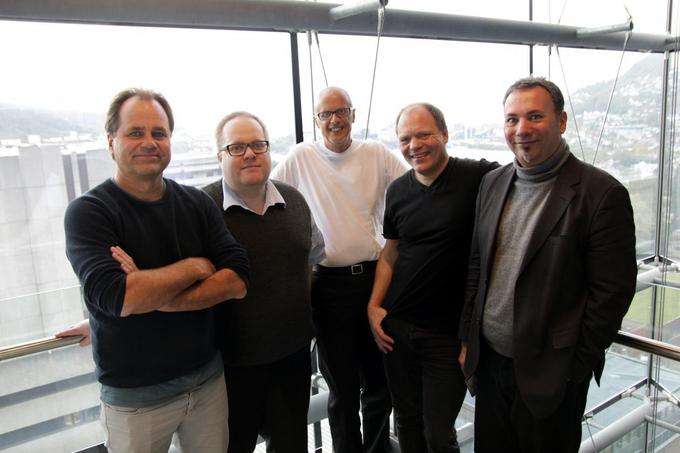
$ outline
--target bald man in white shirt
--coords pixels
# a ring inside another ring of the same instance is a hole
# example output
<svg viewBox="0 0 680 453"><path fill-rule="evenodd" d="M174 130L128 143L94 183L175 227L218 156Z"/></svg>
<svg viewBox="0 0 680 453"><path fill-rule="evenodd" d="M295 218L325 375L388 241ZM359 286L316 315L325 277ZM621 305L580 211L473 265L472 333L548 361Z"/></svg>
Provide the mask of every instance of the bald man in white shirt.
<svg viewBox="0 0 680 453"><path fill-rule="evenodd" d="M326 259L314 269L312 285L312 300L314 321L321 360L321 369L330 391L328 412L335 453L378 453L390 451L389 436L389 417L391 405L380 352L373 340L366 314L366 308L373 284L376 262L384 241L381 235L385 192L390 183L407 171L406 164L379 142L356 140L350 137L355 114L348 92L336 87L329 87L321 92L315 110L315 122L321 131L324 140L301 143L293 147L284 161L275 168L271 177L292 185L303 194L325 239ZM360 429L359 411L360 399L363 425L363 441Z"/></svg>

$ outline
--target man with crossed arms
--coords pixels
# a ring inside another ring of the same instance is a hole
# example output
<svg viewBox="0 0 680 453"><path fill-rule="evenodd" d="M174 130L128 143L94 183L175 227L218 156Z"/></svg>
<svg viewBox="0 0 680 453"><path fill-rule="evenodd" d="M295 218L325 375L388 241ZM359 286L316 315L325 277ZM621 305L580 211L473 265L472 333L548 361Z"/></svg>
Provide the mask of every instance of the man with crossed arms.
<svg viewBox="0 0 680 453"><path fill-rule="evenodd" d="M101 384L101 421L105 429L107 449L113 452L167 452L175 431L183 451L224 452L228 442L226 392L222 361L214 344L212 311L208 308L227 300L245 297L248 278L248 263L245 252L227 230L216 206L205 193L164 178L162 174L170 160L170 139L174 124L171 108L163 96L148 90L130 89L117 94L109 108L106 124L109 148L117 167L114 176L72 202L65 214L66 253L81 284L91 323L93 350L97 376Z"/></svg>

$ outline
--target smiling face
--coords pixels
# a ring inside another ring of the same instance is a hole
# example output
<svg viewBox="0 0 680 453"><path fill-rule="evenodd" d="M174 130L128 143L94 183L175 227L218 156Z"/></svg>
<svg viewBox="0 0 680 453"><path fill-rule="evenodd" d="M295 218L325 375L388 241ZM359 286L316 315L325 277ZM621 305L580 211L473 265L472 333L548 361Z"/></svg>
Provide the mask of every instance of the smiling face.
<svg viewBox="0 0 680 453"><path fill-rule="evenodd" d="M138 97L131 97L121 105L119 128L112 134L108 135L109 150L117 166L117 176L130 181L139 181L160 178L164 169L168 166L171 154L170 139L170 130L168 118L161 105L156 100L145 100Z"/></svg>
<svg viewBox="0 0 680 453"><path fill-rule="evenodd" d="M557 112L549 93L541 87L514 90L507 98L505 104L505 122L504 131L507 144L516 156L517 160L522 167L534 167L546 161L558 149L562 134L566 131L567 116L565 111Z"/></svg>
<svg viewBox="0 0 680 453"><path fill-rule="evenodd" d="M396 129L401 151L407 161L421 177L426 181L433 181L445 167L448 161L448 157L446 152L447 134L439 130L433 117L427 109L421 106L416 106L403 112L400 117Z"/></svg>
<svg viewBox="0 0 680 453"><path fill-rule="evenodd" d="M247 147L245 153L239 156L231 156L226 150L218 152L218 157L225 182L236 192L250 191L264 187L269 177L271 169L271 160L270 153L255 154L251 147ZM239 116L227 122L222 129L222 144L227 145L238 143L249 143L266 140L265 134L261 126L254 118Z"/></svg>
<svg viewBox="0 0 680 453"><path fill-rule="evenodd" d="M315 122L322 134L325 146L332 151L337 152L342 152L349 148L351 144L351 131L355 116L351 101L345 91L340 89L331 87L322 91L319 96L319 100L315 108L315 115L322 112L334 112L347 108L352 109L345 117L338 113L332 114L327 120L321 120L315 116Z"/></svg>

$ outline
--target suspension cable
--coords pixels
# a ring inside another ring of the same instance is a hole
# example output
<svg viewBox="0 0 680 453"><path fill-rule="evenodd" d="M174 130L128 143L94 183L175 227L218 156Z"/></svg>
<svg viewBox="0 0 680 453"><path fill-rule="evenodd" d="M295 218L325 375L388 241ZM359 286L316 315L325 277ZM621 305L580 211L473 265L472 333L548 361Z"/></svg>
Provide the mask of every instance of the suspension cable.
<svg viewBox="0 0 680 453"><path fill-rule="evenodd" d="M315 40L321 66L323 75L324 77L325 86L327 89L328 85L328 80L326 71L323 57L322 56L319 39L319 35L317 31L313 30L312 32Z"/></svg>
<svg viewBox="0 0 680 453"><path fill-rule="evenodd" d="M569 104L572 115L573 120L575 127L578 141L583 161L586 160L578 126L578 122L575 113L570 93L568 86L566 77L558 45L555 45L555 48L563 78Z"/></svg>
<svg viewBox="0 0 680 453"><path fill-rule="evenodd" d="M377 37L372 78L367 119L364 139L368 138L373 96L375 83L375 78L376 74L379 51L380 39L382 34L384 23L385 9L385 5L381 1L378 11Z"/></svg>
<svg viewBox="0 0 680 453"><path fill-rule="evenodd" d="M631 35L630 31L626 33L617 71L616 75L611 88L609 97L603 120L598 139L595 151L592 162L593 166L596 160L608 116L618 80L620 73L624 56L626 52L628 42Z"/></svg>
<svg viewBox="0 0 680 453"><path fill-rule="evenodd" d="M569 0L565 0L562 6L562 8L557 22L558 26L560 24L562 19L567 5Z"/></svg>
<svg viewBox="0 0 680 453"><path fill-rule="evenodd" d="M585 422L589 435L590 440L593 447L593 451L595 451L597 452L598 450L596 446L592 431L587 417L583 417L583 421Z"/></svg>
<svg viewBox="0 0 680 453"><path fill-rule="evenodd" d="M313 31L309 30L306 32L308 44L309 67L310 75L310 80L311 106L311 110L314 115L315 108L314 85L314 74L313 70L312 49L312 32ZM313 133L313 139L316 143L317 138L316 129L316 123L314 120L312 129Z"/></svg>

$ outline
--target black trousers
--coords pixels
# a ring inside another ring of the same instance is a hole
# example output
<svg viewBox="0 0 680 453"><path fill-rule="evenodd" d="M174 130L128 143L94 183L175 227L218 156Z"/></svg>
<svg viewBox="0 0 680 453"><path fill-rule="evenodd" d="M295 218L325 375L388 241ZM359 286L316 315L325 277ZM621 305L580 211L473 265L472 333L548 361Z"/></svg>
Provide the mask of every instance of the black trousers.
<svg viewBox="0 0 680 453"><path fill-rule="evenodd" d="M372 337L367 317L366 310L373 284L374 272L370 271L357 275L343 275L314 273L312 283L312 306L322 373L329 387L328 417L335 453L380 453L390 451L389 436L389 415L391 411L391 404L380 353ZM361 435L359 415L360 400L363 426L363 443Z"/></svg>
<svg viewBox="0 0 680 453"><path fill-rule="evenodd" d="M577 453L581 442L581 421L585 408L590 379L580 383L568 382L564 398L557 410L548 416L540 419L533 416L522 400L517 390L512 359L499 355L483 339L477 375L478 393L476 397L475 424L475 452L522 452L527 453L552 452Z"/></svg>
<svg viewBox="0 0 680 453"><path fill-rule="evenodd" d="M307 416L310 398L311 359L308 345L297 352L271 364L240 367L225 366L229 416L229 453L252 453L256 446L258 433L265 439L268 453L307 453Z"/></svg>
<svg viewBox="0 0 680 453"><path fill-rule="evenodd" d="M457 359L461 345L454 333L440 333L422 329L400 320L387 318L383 321L382 327L394 340L393 351L384 356L384 362L395 411L395 417L401 453L451 453L459 451L454 424L463 402L466 392L466 388L463 375Z"/></svg>

